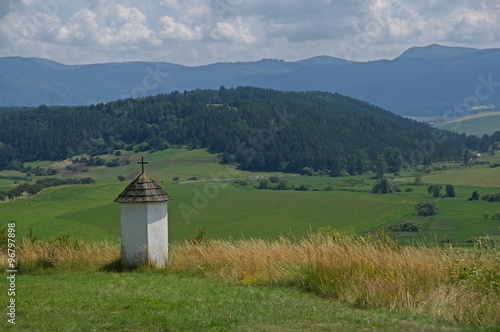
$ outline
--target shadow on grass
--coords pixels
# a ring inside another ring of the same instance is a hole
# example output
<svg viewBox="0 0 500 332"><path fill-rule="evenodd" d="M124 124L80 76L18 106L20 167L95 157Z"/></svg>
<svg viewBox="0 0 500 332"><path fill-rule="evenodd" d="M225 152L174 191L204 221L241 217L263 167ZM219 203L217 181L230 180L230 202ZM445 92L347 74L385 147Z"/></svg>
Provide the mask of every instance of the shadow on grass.
<svg viewBox="0 0 500 332"><path fill-rule="evenodd" d="M135 266L124 266L121 264L121 260L122 259L118 258L114 260L102 266L102 267L98 270L102 272L121 273L131 272L150 271L154 271L159 269L153 265L149 264L142 264Z"/></svg>

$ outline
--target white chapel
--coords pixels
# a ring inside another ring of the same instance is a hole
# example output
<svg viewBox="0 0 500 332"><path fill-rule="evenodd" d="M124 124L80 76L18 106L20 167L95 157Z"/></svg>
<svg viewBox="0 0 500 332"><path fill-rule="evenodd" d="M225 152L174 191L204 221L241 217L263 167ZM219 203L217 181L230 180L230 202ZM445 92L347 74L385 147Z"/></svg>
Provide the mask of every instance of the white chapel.
<svg viewBox="0 0 500 332"><path fill-rule="evenodd" d="M142 160L142 173L137 176L114 201L120 203L121 211L121 262L122 266L133 267L143 264L151 263L159 267L165 266L168 258L168 213L167 202L172 199L164 190L144 173L144 164L148 164Z"/></svg>

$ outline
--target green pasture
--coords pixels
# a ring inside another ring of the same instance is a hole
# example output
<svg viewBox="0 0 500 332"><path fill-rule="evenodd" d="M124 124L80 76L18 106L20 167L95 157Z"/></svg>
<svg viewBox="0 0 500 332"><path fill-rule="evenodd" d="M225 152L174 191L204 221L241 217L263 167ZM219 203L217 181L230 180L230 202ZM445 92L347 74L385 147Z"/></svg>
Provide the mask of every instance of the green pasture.
<svg viewBox="0 0 500 332"><path fill-rule="evenodd" d="M443 183L457 185L464 185L474 187L479 191L485 193L495 191L489 188L500 188L500 167L492 168L488 166L484 167L474 166L472 168L464 167L460 167L454 170L436 171L429 174L422 175L423 181L431 183ZM478 189L483 188L485 189Z"/></svg>
<svg viewBox="0 0 500 332"><path fill-rule="evenodd" d="M445 124L436 126L438 127L436 128L448 130L459 133L464 133L468 135L476 135L481 138L485 134L490 135L499 130L500 130L500 112L499 115L490 116L479 118L465 120L458 122Z"/></svg>
<svg viewBox="0 0 500 332"><path fill-rule="evenodd" d="M468 202L467 198L476 190L481 194L500 192L500 168L491 168L486 165L479 165L469 168L457 166L446 170L422 174L422 181L426 183L452 184L456 186L457 198L434 199L427 192L427 185L411 186L415 176L399 177L394 178L400 183L401 192L384 195L370 194L374 181L370 175L336 178L325 176L306 176L244 172L217 163L217 156L201 150L171 150L145 155L147 174L158 182L174 199L169 202L170 241L182 241L195 235L200 228L205 228L207 238L243 238L254 237L275 238L281 235L301 237L324 226L359 233L373 231L390 224L413 222L422 224L422 233L400 233L394 235L409 240L433 239L467 245L467 240L487 234L500 240L500 220L483 219L484 212L492 215L500 210L500 204L481 201ZM56 177L94 177L97 181L96 185L68 186L47 189L34 196L0 204L1 225L15 221L19 236L27 235L30 227L34 234L44 239L52 239L62 235L90 241L110 240L119 241L120 207L112 201L140 171L140 154L122 155L130 161L129 165L112 168L102 166L90 168L89 172L73 174L64 171L65 162L58 162L62 170ZM287 190L256 190L256 184L273 174L294 187L308 186L309 191ZM416 203L436 200L439 214L426 218L417 216L414 207ZM55 167L57 163L39 162L40 167ZM120 184L117 175L127 176L127 180ZM245 182L234 183L238 179L244 178ZM179 181L174 184L173 177L179 177Z"/></svg>
<svg viewBox="0 0 500 332"><path fill-rule="evenodd" d="M492 216L499 208L497 204L482 201L470 202L466 200L473 188L461 187L456 188L458 197L453 199L431 199L423 187L416 187L414 192L381 195L359 192L329 191L308 192L292 191L247 190L230 186L220 189L218 194L203 197L204 193L217 193L220 183L198 183L189 185L177 184L165 188L175 199L169 203L170 241L181 241L195 235L199 228L206 228L206 238L276 237L280 235L291 235L299 237L326 226L359 233L377 229L385 225L414 221L422 224L424 233L428 237L442 240L449 239L462 245L469 239L487 234L498 237L500 224L499 220L483 219L483 212L489 212ZM103 240L119 241L119 205L111 202L123 188L119 185L92 185L49 189L33 197L2 204L3 222L16 222L18 234L27 234L30 227L38 237L50 239L63 235L94 241ZM438 203L439 214L429 218L417 217L413 207L417 202L433 200ZM397 234L404 237L418 238L419 234Z"/></svg>

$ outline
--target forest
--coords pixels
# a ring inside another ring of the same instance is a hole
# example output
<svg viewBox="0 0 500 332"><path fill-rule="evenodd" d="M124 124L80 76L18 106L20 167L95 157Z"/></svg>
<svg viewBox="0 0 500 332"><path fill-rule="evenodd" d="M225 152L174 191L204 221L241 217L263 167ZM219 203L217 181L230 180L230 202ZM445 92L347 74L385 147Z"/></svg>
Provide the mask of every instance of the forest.
<svg viewBox="0 0 500 332"><path fill-rule="evenodd" d="M407 119L362 101L337 94L322 92L286 92L252 87L222 88L218 90L192 90L86 106L40 106L35 108L3 109L0 113L0 169L17 169L25 162L40 160L59 160L80 155L96 156L120 150L153 151L176 147L205 148L212 152L220 154L222 163L236 164L244 170L308 173L320 172L334 176L348 174L361 174L371 170L382 156L390 172L395 172L409 164L419 165L444 160L461 160L468 150L487 152L500 141L500 132L482 137L461 135L432 128L427 124Z"/></svg>

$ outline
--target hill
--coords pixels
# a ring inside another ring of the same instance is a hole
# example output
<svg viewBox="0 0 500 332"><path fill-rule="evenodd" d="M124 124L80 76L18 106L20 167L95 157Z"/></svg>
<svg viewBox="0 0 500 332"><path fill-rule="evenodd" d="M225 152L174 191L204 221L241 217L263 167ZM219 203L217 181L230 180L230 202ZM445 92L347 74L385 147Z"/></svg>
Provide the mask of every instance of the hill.
<svg viewBox="0 0 500 332"><path fill-rule="evenodd" d="M378 156L383 156L390 172L397 172L406 164L420 164L431 161L461 158L463 146L467 144L466 136L439 131L424 124L401 117L367 103L337 94L318 92L283 92L265 89L242 87L237 89L201 90L181 93L177 92L145 98L123 100L110 103L76 107L40 107L28 110L5 111L0 113L0 127L5 128L0 134L0 168L20 169L22 162L40 160L59 160L83 154L92 156L111 153L115 150L155 151L174 147L207 148L212 152L221 153L222 163L236 164L242 169L254 171L319 172L336 176L344 174L362 174L374 167Z"/></svg>
<svg viewBox="0 0 500 332"><path fill-rule="evenodd" d="M291 91L305 91L314 90L340 93L363 100L401 115L423 116L462 115L483 104L500 106L499 93L494 93L499 79L492 74L500 71L500 49L485 50L431 45L426 47L411 48L393 60L380 60L363 63L325 56L321 56L294 62L270 59L253 62L219 63L195 67L190 67L164 62L137 62L79 65L69 66L43 59L14 57L0 59L0 106L82 105L170 92L198 89L216 89L220 87L252 86ZM484 90L471 106L468 97L475 97L479 86Z"/></svg>

